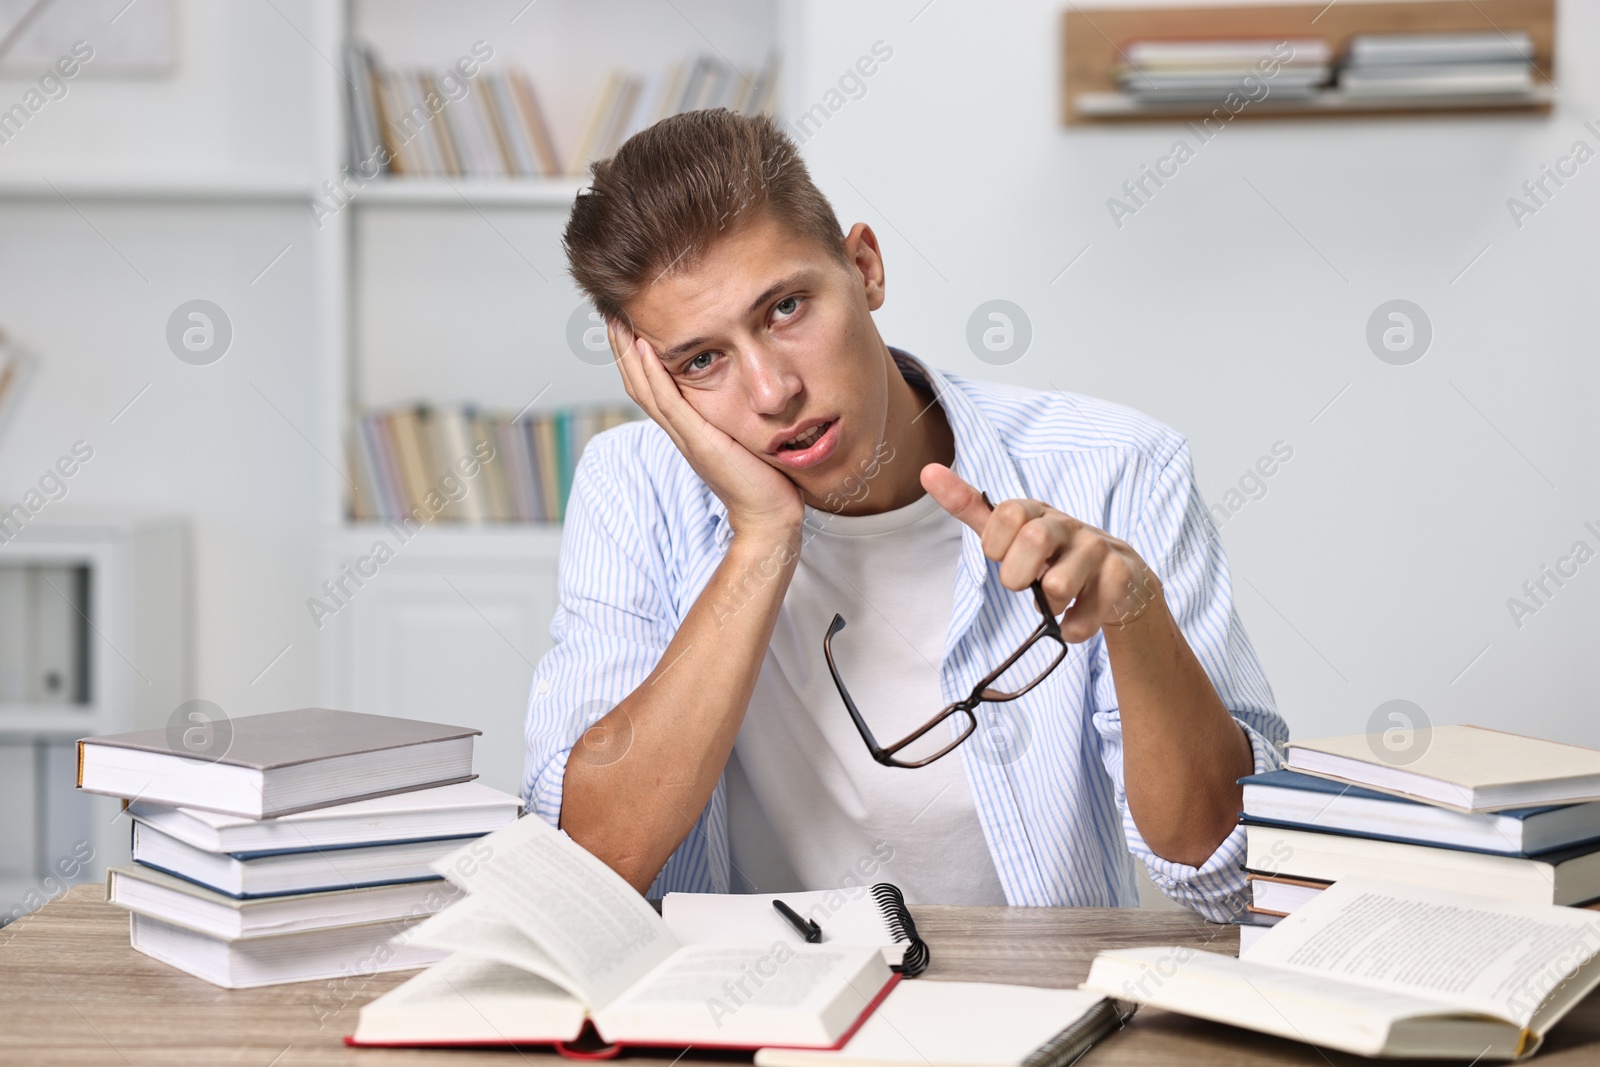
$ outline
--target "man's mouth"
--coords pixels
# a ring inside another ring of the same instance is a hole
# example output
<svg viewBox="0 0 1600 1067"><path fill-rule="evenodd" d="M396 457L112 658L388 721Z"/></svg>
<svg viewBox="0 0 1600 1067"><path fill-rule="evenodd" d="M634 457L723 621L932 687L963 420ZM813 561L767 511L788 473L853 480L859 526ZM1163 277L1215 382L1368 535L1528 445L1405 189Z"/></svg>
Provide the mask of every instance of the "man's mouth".
<svg viewBox="0 0 1600 1067"><path fill-rule="evenodd" d="M827 461L839 446L841 433L839 420L835 418L810 429L787 441L781 442L772 454L778 463L792 470L802 470L814 467Z"/></svg>
<svg viewBox="0 0 1600 1067"><path fill-rule="evenodd" d="M823 435L832 424L831 421L815 427L780 446L780 450L802 450L808 447Z"/></svg>

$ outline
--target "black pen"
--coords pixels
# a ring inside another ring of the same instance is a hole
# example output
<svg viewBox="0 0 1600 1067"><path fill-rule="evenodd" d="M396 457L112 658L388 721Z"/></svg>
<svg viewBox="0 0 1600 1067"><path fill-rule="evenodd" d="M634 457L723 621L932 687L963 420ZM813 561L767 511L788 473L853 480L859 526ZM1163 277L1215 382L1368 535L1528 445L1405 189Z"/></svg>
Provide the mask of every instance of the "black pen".
<svg viewBox="0 0 1600 1067"><path fill-rule="evenodd" d="M822 939L822 930L819 924L814 920L808 921L804 919L793 909L781 900L773 899L772 903L775 908L795 929L802 937L806 943L820 943Z"/></svg>

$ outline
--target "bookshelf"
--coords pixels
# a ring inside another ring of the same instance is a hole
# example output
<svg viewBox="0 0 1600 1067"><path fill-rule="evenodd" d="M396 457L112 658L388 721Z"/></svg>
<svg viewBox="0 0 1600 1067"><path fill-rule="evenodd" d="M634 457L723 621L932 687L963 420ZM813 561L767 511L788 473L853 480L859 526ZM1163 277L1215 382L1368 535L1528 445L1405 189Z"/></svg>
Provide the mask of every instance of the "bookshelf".
<svg viewBox="0 0 1600 1067"><path fill-rule="evenodd" d="M1348 97L1328 89L1309 99L1264 99L1238 110L1235 117L1253 119L1504 112L1546 114L1554 96L1555 0L1345 0L1314 3L1094 8L1069 5L1062 14L1060 113L1064 125L1201 118L1211 114L1215 104L1178 103L1155 105L1136 102L1117 87L1116 70L1123 62L1123 46L1130 41L1161 39L1326 39L1337 57L1355 34L1527 31L1535 47L1534 92L1528 96L1487 95L1439 98Z"/></svg>
<svg viewBox="0 0 1600 1067"><path fill-rule="evenodd" d="M345 229L348 371L345 427L366 411L395 410L420 399L433 405L462 403L487 413L616 406L636 410L613 367L570 350L569 323L585 304L568 281L559 239L573 198L587 179L571 176L519 178L406 174L403 168L362 183L336 221ZM492 18L504 5L470 3L445 10L438 5L351 0L345 5L346 37L371 51L355 63L380 71L362 104L377 109L376 123L394 131L394 114L408 117L406 100L392 83L411 69L442 70L460 55L494 52L478 76L478 101L494 113L508 163L528 154L512 151L515 112L498 93L522 71L529 74L560 164L572 169L574 153L591 142L593 108L611 86L613 69L651 78L700 54L755 76L777 48L789 4L772 0L754 4L706 0L680 6L626 0L603 11L570 3L531 7L517 17L521 37L509 38ZM473 112L442 110L463 168L471 155ZM390 136L392 155L438 161L441 152L418 147L440 127L420 125L404 149ZM667 112L661 102L683 87L651 81L629 100ZM366 145L372 121L351 117L343 94L326 103ZM366 437L367 450L397 444L393 425ZM770 97L781 103L790 66L782 61ZM607 43L580 50L565 45L562 34ZM476 267L439 272L444 257ZM729 78L723 87L748 88L753 82ZM370 467L398 467L387 459Z"/></svg>
<svg viewBox="0 0 1600 1067"><path fill-rule="evenodd" d="M485 410L631 404L614 367L581 360L568 347L568 322L583 301L568 279L559 239L582 179L394 176L369 180L327 226L338 228L339 268L329 310L340 324L338 402L323 435L343 450L345 432L364 411L418 401L471 403ZM521 712L556 609L560 523L431 523L404 543L394 524L346 519L341 492L323 541L319 574L333 574L369 555L380 540L395 550L380 579L359 590L326 624L317 641L323 699L329 705L470 724L483 730L475 758L482 782L515 793L520 785L523 749ZM617 0L600 8L567 0L522 8L478 0L448 6L411 0L347 0L334 39L362 39L388 67L443 66L479 38L493 44L497 61L520 65L533 76L557 146L570 152L610 65L643 74L711 49L738 67L757 68L797 17L792 0L693 0L667 5L647 0ZM326 159L330 170L343 164L346 104L343 84L331 86L318 105L339 122L338 153ZM785 48L776 93L778 108L794 98L792 49Z"/></svg>

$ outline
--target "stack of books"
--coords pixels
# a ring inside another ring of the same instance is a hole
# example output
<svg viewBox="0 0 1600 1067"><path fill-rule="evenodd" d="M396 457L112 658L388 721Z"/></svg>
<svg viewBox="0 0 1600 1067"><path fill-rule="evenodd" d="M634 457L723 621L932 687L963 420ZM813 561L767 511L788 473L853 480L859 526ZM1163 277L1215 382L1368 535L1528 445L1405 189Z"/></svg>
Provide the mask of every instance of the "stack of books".
<svg viewBox="0 0 1600 1067"><path fill-rule="evenodd" d="M1533 45L1528 32L1491 30L1471 33L1358 35L1352 38L1338 77L1338 87L1346 97L1423 97L1528 96L1534 93Z"/></svg>
<svg viewBox="0 0 1600 1067"><path fill-rule="evenodd" d="M107 871L107 899L129 910L132 948L217 985L232 989L423 967L444 955L436 949L408 943L410 929L460 896L430 865L476 839L517 820L519 799L470 780L474 729L390 717L309 708L79 741L79 788L128 799L134 864Z"/></svg>
<svg viewBox="0 0 1600 1067"><path fill-rule="evenodd" d="M591 160L608 156L628 137L661 119L688 110L720 107L751 114L772 112L780 62L774 51L758 69L740 70L716 54L693 57L647 78L614 68L604 80L573 148L559 150L531 78L519 67L491 57L469 78L453 68L386 68L370 46L352 41L347 47L350 168L366 178L384 174L421 177L518 178L582 177Z"/></svg>
<svg viewBox="0 0 1600 1067"><path fill-rule="evenodd" d="M466 404L435 408L419 405L367 412L353 428L351 446L355 488L351 504L352 519L396 521L412 518L478 523L495 522L557 522L562 520L576 466L584 446L597 433L640 417L637 407L609 406L569 408L520 416L505 412L481 412Z"/></svg>
<svg viewBox="0 0 1600 1067"><path fill-rule="evenodd" d="M1120 88L1137 102L1145 104L1225 102L1232 93L1248 100L1259 100L1268 96L1301 99L1315 94L1331 77L1331 50L1322 39L1264 40L1150 40L1130 42L1123 51L1126 62L1116 73Z"/></svg>
<svg viewBox="0 0 1600 1067"><path fill-rule="evenodd" d="M1600 751L1472 726L1447 726L1382 737L1359 735L1290 744L1284 769L1242 779L1252 919L1241 931L1241 951L1247 951L1267 927L1317 898L1329 885L1346 878L1374 877L1441 890L1463 889L1510 902L1600 908ZM1420 752L1404 763L1389 759Z"/></svg>

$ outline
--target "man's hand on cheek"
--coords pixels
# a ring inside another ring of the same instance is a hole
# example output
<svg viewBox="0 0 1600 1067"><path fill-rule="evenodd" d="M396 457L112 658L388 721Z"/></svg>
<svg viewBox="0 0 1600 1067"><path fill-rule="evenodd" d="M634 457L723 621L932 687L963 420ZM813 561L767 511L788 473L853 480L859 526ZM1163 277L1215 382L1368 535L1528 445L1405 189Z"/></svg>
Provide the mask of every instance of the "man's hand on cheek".
<svg viewBox="0 0 1600 1067"><path fill-rule="evenodd" d="M706 419L686 400L652 346L620 320L608 322L608 334L628 394L666 432L695 472L728 508L729 522L736 535L791 538L797 536L804 515L803 496L793 481Z"/></svg>
<svg viewBox="0 0 1600 1067"><path fill-rule="evenodd" d="M1006 500L990 508L979 491L942 464L928 464L921 472L922 485L944 508L980 535L985 556L1000 563L1000 582L1008 589L1022 591L1038 578L1053 612L1058 614L1072 604L1060 624L1065 641L1085 642L1103 628L1115 629L1135 622L1161 599L1161 585L1156 575L1127 543L1037 500L1023 499Z"/></svg>

